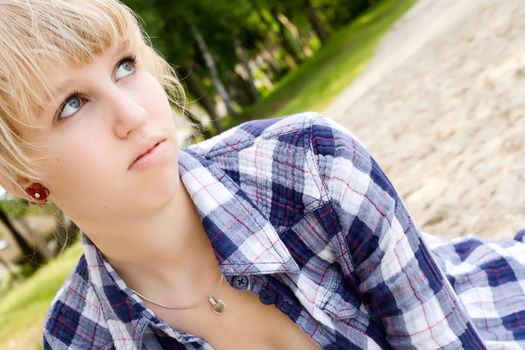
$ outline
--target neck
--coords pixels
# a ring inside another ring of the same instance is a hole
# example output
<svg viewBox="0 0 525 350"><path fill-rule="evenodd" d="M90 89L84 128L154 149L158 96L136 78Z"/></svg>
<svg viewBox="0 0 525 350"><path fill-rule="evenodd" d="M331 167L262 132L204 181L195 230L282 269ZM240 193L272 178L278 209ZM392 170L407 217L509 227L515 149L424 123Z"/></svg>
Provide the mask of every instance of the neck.
<svg viewBox="0 0 525 350"><path fill-rule="evenodd" d="M108 232L98 231L94 237L89 236L116 270L124 281L132 288L144 294L164 300L170 295L182 300L191 300L197 292L203 295L209 292L211 286L216 284L220 275L220 271L208 238L202 224L201 219L193 203L182 182L179 181L178 191L163 208L150 215L141 215L140 219L128 220L117 227L112 227ZM115 232L124 232L116 236Z"/></svg>

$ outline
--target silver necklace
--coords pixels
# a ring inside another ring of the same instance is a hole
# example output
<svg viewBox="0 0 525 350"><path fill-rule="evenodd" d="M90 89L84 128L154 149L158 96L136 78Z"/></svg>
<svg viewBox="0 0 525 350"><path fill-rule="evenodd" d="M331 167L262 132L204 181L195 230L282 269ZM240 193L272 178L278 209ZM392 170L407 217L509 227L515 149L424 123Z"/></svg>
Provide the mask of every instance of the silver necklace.
<svg viewBox="0 0 525 350"><path fill-rule="evenodd" d="M210 304L213 312L219 316L225 309L226 303L220 299L214 297L215 292L219 289L222 284L224 276L221 272L221 277L219 282L215 289L208 295L207 300ZM189 309L194 307L201 303L201 301L195 303L195 304L183 307L179 307L171 306L159 303L144 296L138 292L131 288L129 289L138 295L142 299L160 307L173 310L178 310Z"/></svg>

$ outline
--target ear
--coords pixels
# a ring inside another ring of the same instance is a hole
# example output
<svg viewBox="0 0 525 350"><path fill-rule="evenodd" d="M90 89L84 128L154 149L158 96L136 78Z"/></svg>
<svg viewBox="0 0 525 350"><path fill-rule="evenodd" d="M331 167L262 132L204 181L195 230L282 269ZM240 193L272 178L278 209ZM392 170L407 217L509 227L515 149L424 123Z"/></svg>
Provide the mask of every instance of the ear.
<svg viewBox="0 0 525 350"><path fill-rule="evenodd" d="M12 182L8 180L1 174L0 175L0 186L6 190L8 192L20 198L28 199L28 194L24 191L21 190L29 187L32 183L33 182L28 179L23 177L19 177L16 179L16 183L22 188L17 187L19 186L14 186Z"/></svg>

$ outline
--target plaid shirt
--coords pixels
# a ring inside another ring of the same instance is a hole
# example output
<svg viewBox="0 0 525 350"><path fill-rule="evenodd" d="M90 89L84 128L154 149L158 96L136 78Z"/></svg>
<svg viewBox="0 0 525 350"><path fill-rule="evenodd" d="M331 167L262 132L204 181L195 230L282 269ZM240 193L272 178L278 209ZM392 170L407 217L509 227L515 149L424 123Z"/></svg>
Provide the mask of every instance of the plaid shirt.
<svg viewBox="0 0 525 350"><path fill-rule="evenodd" d="M180 152L180 175L199 212L220 266L228 282L235 288L257 294L262 303L273 304L291 319L323 349L383 349L394 348L415 349L516 349L525 347L525 247L523 234L515 239L489 243L468 237L447 244L431 236L424 238L415 226L394 189L378 165L358 141L338 124L314 114L302 114L284 118L250 122ZM43 349L213 349L204 339L172 328L156 316L126 285L89 239L83 235L84 255L54 301L46 321Z"/></svg>

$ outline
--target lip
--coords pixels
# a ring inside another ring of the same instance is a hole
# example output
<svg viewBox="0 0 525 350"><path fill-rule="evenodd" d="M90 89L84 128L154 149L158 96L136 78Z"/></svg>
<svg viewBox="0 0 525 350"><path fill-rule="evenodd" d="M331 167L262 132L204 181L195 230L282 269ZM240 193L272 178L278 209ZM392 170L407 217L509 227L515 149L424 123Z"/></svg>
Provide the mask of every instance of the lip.
<svg viewBox="0 0 525 350"><path fill-rule="evenodd" d="M166 148L165 139L159 138L153 138L141 144L140 144L133 160L129 165L128 170L140 169L145 168L155 163L162 158L162 156L165 152Z"/></svg>

